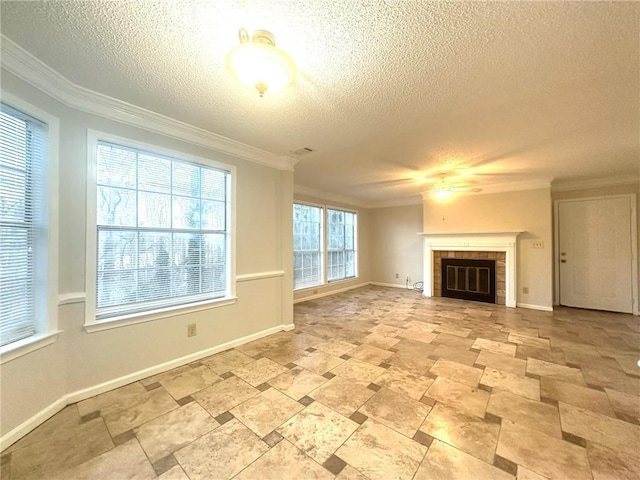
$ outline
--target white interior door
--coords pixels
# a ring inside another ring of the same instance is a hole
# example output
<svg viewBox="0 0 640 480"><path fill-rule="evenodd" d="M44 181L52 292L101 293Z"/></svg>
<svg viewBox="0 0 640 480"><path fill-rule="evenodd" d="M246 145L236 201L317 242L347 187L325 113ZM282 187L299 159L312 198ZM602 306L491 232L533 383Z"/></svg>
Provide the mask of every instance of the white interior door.
<svg viewBox="0 0 640 480"><path fill-rule="evenodd" d="M573 307L632 313L632 270L631 203L629 198L612 198L560 202L559 206L560 304Z"/></svg>

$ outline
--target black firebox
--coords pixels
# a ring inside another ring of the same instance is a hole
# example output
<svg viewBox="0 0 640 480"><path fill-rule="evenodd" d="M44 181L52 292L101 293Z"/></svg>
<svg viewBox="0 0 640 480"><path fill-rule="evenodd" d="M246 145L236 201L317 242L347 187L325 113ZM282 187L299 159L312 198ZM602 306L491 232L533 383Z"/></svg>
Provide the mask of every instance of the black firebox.
<svg viewBox="0 0 640 480"><path fill-rule="evenodd" d="M445 297L463 299L488 303L496 303L495 272L495 260L486 260L447 258L442 260L442 296Z"/></svg>

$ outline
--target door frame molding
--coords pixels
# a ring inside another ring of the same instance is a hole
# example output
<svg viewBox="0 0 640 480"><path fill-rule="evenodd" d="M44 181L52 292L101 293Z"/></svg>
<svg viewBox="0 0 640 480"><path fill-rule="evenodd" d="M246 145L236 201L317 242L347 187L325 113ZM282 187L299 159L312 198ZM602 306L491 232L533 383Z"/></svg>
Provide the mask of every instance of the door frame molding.
<svg viewBox="0 0 640 480"><path fill-rule="evenodd" d="M619 194L554 200L553 204L554 214L553 224L554 246L554 305L560 305L560 263L559 240L559 208L561 203L607 199L622 198L629 199L631 208L631 233L632 277L632 313L637 316L640 315L638 300L638 260L637 256L638 248L637 213L637 198L635 193Z"/></svg>

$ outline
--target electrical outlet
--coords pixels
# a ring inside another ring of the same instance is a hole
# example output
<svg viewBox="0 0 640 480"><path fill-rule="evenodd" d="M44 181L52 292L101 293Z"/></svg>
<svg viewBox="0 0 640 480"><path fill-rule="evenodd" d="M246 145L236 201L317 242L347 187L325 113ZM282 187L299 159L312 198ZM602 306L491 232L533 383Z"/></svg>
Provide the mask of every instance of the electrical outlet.
<svg viewBox="0 0 640 480"><path fill-rule="evenodd" d="M406 282L407 284L410 283L410 277L408 274L406 277Z"/></svg>
<svg viewBox="0 0 640 480"><path fill-rule="evenodd" d="M522 292L523 290L523 294L529 294L529 287L523 287Z"/></svg>
<svg viewBox="0 0 640 480"><path fill-rule="evenodd" d="M534 248L539 249L543 249L544 247L544 242L542 241L532 241L531 243L531 247Z"/></svg>
<svg viewBox="0 0 640 480"><path fill-rule="evenodd" d="M398 279L399 279L399 274L397 273L395 273L395 278Z"/></svg>
<svg viewBox="0 0 640 480"><path fill-rule="evenodd" d="M187 336L190 337L196 336L197 333L196 324L190 324L189 326L188 324L188 329Z"/></svg>

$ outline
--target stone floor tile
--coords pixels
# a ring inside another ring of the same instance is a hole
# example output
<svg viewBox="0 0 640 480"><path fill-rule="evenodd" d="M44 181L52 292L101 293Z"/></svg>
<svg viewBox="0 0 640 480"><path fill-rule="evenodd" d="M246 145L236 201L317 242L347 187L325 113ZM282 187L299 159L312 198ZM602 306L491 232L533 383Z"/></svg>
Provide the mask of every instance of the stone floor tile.
<svg viewBox="0 0 640 480"><path fill-rule="evenodd" d="M136 382L95 396L77 403L77 409L80 416L84 416L96 411L101 410L115 403L123 403L130 399L134 404L141 397L145 395L147 391L141 382Z"/></svg>
<svg viewBox="0 0 640 480"><path fill-rule="evenodd" d="M614 358L620 366L625 373L637 376L640 376L640 367L638 363L640 359L640 355L636 354L618 354L613 356Z"/></svg>
<svg viewBox="0 0 640 480"><path fill-rule="evenodd" d="M508 372L517 375L525 376L526 371L526 361L522 359L516 358L501 354L497 354L486 351L481 351L475 362L479 365L491 367L504 372Z"/></svg>
<svg viewBox="0 0 640 480"><path fill-rule="evenodd" d="M338 375L308 394L313 399L320 402L336 411L346 417L349 417L361 407L375 392L367 388L368 383L363 382L339 376Z"/></svg>
<svg viewBox="0 0 640 480"><path fill-rule="evenodd" d="M436 439L429 448L426 456L415 475L414 480L466 480L471 478L479 480L513 480L514 476L507 473L443 442Z"/></svg>
<svg viewBox="0 0 640 480"><path fill-rule="evenodd" d="M393 352L369 345L364 344L359 346L353 350L349 354L350 356L361 361L376 365L376 366L385 361L395 353Z"/></svg>
<svg viewBox="0 0 640 480"><path fill-rule="evenodd" d="M636 457L640 456L639 444L640 446L640 426L632 424L564 403L560 401L559 409L562 427L563 431L593 442L599 443L613 449Z"/></svg>
<svg viewBox="0 0 640 480"><path fill-rule="evenodd" d="M489 422L475 416L468 415L441 403L437 403L430 412L419 430L433 437L451 445L488 463L493 464L495 450L497 445L500 428L499 424Z"/></svg>
<svg viewBox="0 0 640 480"><path fill-rule="evenodd" d="M373 381L378 385L408 396L408 397L418 401L422 398L427 390L433 382L434 378L427 377L395 367L391 367Z"/></svg>
<svg viewBox="0 0 640 480"><path fill-rule="evenodd" d="M505 419L507 419L532 429L537 430L557 438L562 438L562 432L560 426L560 418L556 407L540 402L532 400L504 391L493 391L487 407L487 412Z"/></svg>
<svg viewBox="0 0 640 480"><path fill-rule="evenodd" d="M336 357L340 357L341 355L348 354L356 348L357 346L351 343L345 341L339 340L328 340L328 341L320 343L316 346L317 350L328 354ZM387 338L386 336L381 338Z"/></svg>
<svg viewBox="0 0 640 480"><path fill-rule="evenodd" d="M444 324L439 325L435 331L439 333L452 335L462 337L467 337L471 333L471 329L467 328L450 325L442 323Z"/></svg>
<svg viewBox="0 0 640 480"><path fill-rule="evenodd" d="M583 366L582 369L586 383L590 385L594 385L608 388L626 393L632 395L640 395L640 379L627 376L619 367L611 368L602 365L594 366Z"/></svg>
<svg viewBox="0 0 640 480"><path fill-rule="evenodd" d="M368 480L370 479L351 466L347 464L343 470L335 478L335 480Z"/></svg>
<svg viewBox="0 0 640 480"><path fill-rule="evenodd" d="M538 348L543 348L550 349L551 347L550 341L547 339L516 334L517 333L510 333L508 337L507 341L514 344L518 344L525 345Z"/></svg>
<svg viewBox="0 0 640 480"><path fill-rule="evenodd" d="M232 349L216 354L201 361L202 363L219 375L244 366L255 361L253 358L235 349Z"/></svg>
<svg viewBox="0 0 640 480"><path fill-rule="evenodd" d="M218 424L207 411L194 401L184 406L161 416L139 427L135 431L136 436L151 462L154 463L204 434L216 428Z"/></svg>
<svg viewBox="0 0 640 480"><path fill-rule="evenodd" d="M492 353L505 355L515 357L517 346L482 338L477 338L473 344L471 348L482 350Z"/></svg>
<svg viewBox="0 0 640 480"><path fill-rule="evenodd" d="M229 412L254 432L261 438L267 435L298 412L304 408L303 405L287 396L275 389L271 388L250 399L234 408Z"/></svg>
<svg viewBox="0 0 640 480"><path fill-rule="evenodd" d="M397 344L401 339L385 336L381 334L371 333L363 338L362 341L363 344L374 346L382 349L387 350Z"/></svg>
<svg viewBox="0 0 640 480"><path fill-rule="evenodd" d="M97 418L88 422L74 426L57 434L14 451L11 455L11 480L34 479L50 477L81 464L113 448L114 444L102 418Z"/></svg>
<svg viewBox="0 0 640 480"><path fill-rule="evenodd" d="M162 388L158 388L147 392L136 399L136 403L133 405L130 399L115 403L102 410L102 415L111 435L115 436L139 426L168 412L179 407L173 398Z"/></svg>
<svg viewBox="0 0 640 480"><path fill-rule="evenodd" d="M328 460L331 456L353 433L360 426L355 422L337 413L333 410L318 402L314 402L278 428L278 432L316 461L321 464Z"/></svg>
<svg viewBox="0 0 640 480"><path fill-rule="evenodd" d="M486 367L480 381L481 384L492 387L494 391L498 390L502 390L534 400L539 401L541 393L540 384L539 380L503 371L490 367Z"/></svg>
<svg viewBox="0 0 640 480"><path fill-rule="evenodd" d="M305 356L292 362L316 374L321 375L331 370L345 361L338 357L319 351L315 351Z"/></svg>
<svg viewBox="0 0 640 480"><path fill-rule="evenodd" d="M640 419L640 397L611 389L605 388L606 393L615 412L621 413L627 416Z"/></svg>
<svg viewBox="0 0 640 480"><path fill-rule="evenodd" d="M476 339L468 338L449 334L445 333L439 333L433 342L441 345L445 345L467 349L471 348Z"/></svg>
<svg viewBox="0 0 640 480"><path fill-rule="evenodd" d="M399 432L411 438L416 432L431 409L431 407L410 398L404 395L388 389L382 388L359 409L359 411L370 418Z"/></svg>
<svg viewBox="0 0 640 480"><path fill-rule="evenodd" d="M1 453L6 454L12 452L41 441L49 439L54 435L58 435L62 432L71 431L83 421L75 405L70 405L61 410L60 412L53 416L9 447Z"/></svg>
<svg viewBox="0 0 640 480"><path fill-rule="evenodd" d="M203 389L208 386L222 381L221 377L205 366L201 366L196 368L192 368L188 371L179 374L179 375L161 381L160 383L173 398L177 400Z"/></svg>
<svg viewBox="0 0 640 480"><path fill-rule="evenodd" d="M540 393L542 397L549 398L567 403L609 416L616 417L606 393L589 388L545 377L541 377L540 382Z"/></svg>
<svg viewBox="0 0 640 480"><path fill-rule="evenodd" d="M370 333L374 333L389 337L395 337L404 330L401 328L390 326L391 325L380 324L370 329Z"/></svg>
<svg viewBox="0 0 640 480"><path fill-rule="evenodd" d="M516 357L525 359L532 358L560 365L566 365L564 353L562 350L555 349L539 348L520 344L517 348Z"/></svg>
<svg viewBox="0 0 640 480"><path fill-rule="evenodd" d="M477 386L483 374L483 370L465 365L452 361L443 359L439 359L430 369L430 373L450 379L473 387Z"/></svg>
<svg viewBox="0 0 640 480"><path fill-rule="evenodd" d="M267 358L260 358L260 359L236 369L232 370L232 373L242 379L249 384L255 387L263 383L267 382L271 379L287 371L285 367Z"/></svg>
<svg viewBox="0 0 640 480"><path fill-rule="evenodd" d="M137 441L133 439L121 445L58 475L54 480L81 480L104 479L108 478L117 479L123 479L127 478L139 480L152 479L156 478L156 474L151 464Z"/></svg>
<svg viewBox="0 0 640 480"><path fill-rule="evenodd" d="M312 460L301 451L289 442L285 440L280 442L263 455L234 478L234 480L279 479L296 479L301 478L312 480L333 480L334 476L320 465Z"/></svg>
<svg viewBox="0 0 640 480"><path fill-rule="evenodd" d="M471 366L475 364L478 356L478 353L470 351L466 348L447 345L439 345L433 353L432 356Z"/></svg>
<svg viewBox="0 0 640 480"><path fill-rule="evenodd" d="M592 479L589 463L585 449L576 445L515 423L506 419L502 419L501 428L496 454L545 477L563 479L582 480L588 480Z"/></svg>
<svg viewBox="0 0 640 480"><path fill-rule="evenodd" d="M234 419L203 436L179 450L174 454L180 465L191 480L203 480L223 478L231 478L256 460L270 448L265 443L236 419Z"/></svg>
<svg viewBox="0 0 640 480"><path fill-rule="evenodd" d="M594 480L627 479L636 479L640 478L640 458L631 456L611 449L594 442L587 442L587 452L593 475Z"/></svg>
<svg viewBox="0 0 640 480"><path fill-rule="evenodd" d="M438 377L427 391L426 395L435 400L450 406L468 414L483 418L485 413L490 394L488 392L459 383L442 377Z"/></svg>
<svg viewBox="0 0 640 480"><path fill-rule="evenodd" d="M397 336L402 337L425 343L431 343L434 339L438 337L438 334L433 332L428 325L426 328L421 326L413 326L406 329Z"/></svg>
<svg viewBox="0 0 640 480"><path fill-rule="evenodd" d="M299 400L313 390L326 382L326 378L311 372L301 367L296 367L268 381L268 383L272 386L295 400Z"/></svg>
<svg viewBox="0 0 640 480"><path fill-rule="evenodd" d="M405 480L411 480L418 468L426 452L427 448L383 425L368 420L337 450L336 455L354 467L372 480L386 480L390 479Z"/></svg>
<svg viewBox="0 0 640 480"><path fill-rule="evenodd" d="M367 362L366 362L352 358L332 369L330 373L343 377L359 381L371 383L377 378L385 372L385 369Z"/></svg>
<svg viewBox="0 0 640 480"><path fill-rule="evenodd" d="M143 379L138 382L146 387L152 384L158 383L169 378L171 378L191 370L192 366L187 364L171 369Z"/></svg>
<svg viewBox="0 0 640 480"><path fill-rule="evenodd" d="M586 386L586 383L581 370L579 369L540 360L533 358L527 358L527 373L562 381L579 385Z"/></svg>
<svg viewBox="0 0 640 480"><path fill-rule="evenodd" d="M518 464L517 470L517 474L516 476L517 480L547 480L547 478L524 467Z"/></svg>
<svg viewBox="0 0 640 480"><path fill-rule="evenodd" d="M174 466L165 472L161 475L157 477L157 480L189 480L189 478L179 464Z"/></svg>
<svg viewBox="0 0 640 480"><path fill-rule="evenodd" d="M271 360L281 365L285 365L298 359L306 355L306 351L298 348L290 344L284 344L272 349L267 350L262 353L262 356Z"/></svg>
<svg viewBox="0 0 640 480"><path fill-rule="evenodd" d="M426 375L435 362L436 361L428 357L429 353L425 352L419 353L400 351L388 359L387 363L397 368L419 375ZM435 346L425 344L423 345L428 346L435 350Z"/></svg>
<svg viewBox="0 0 640 480"><path fill-rule="evenodd" d="M209 414L215 417L229 410L260 393L257 389L253 387L238 377L234 376L228 379L206 388L205 389L193 394L193 398L202 406L206 409Z"/></svg>

